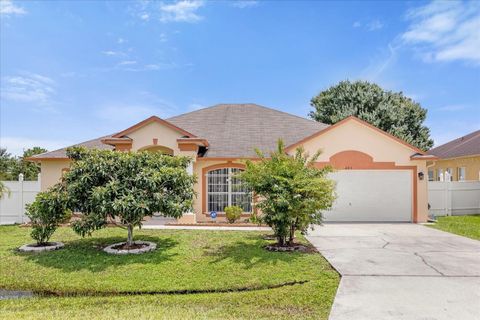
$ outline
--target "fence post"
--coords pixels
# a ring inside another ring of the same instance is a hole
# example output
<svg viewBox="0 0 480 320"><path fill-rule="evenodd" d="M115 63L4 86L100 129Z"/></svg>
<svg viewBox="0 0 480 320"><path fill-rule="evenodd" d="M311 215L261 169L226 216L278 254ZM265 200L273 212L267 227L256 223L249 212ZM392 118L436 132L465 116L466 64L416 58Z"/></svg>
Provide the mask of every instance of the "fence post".
<svg viewBox="0 0 480 320"><path fill-rule="evenodd" d="M444 180L445 186L445 207L447 217L452 215L452 202L451 181L451 177L449 173L447 172L445 172Z"/></svg>
<svg viewBox="0 0 480 320"><path fill-rule="evenodd" d="M22 225L24 222L24 217L23 219L24 213L24 189L23 184L24 180L24 176L21 172L18 177L19 184L20 202L20 208L19 212L20 214Z"/></svg>

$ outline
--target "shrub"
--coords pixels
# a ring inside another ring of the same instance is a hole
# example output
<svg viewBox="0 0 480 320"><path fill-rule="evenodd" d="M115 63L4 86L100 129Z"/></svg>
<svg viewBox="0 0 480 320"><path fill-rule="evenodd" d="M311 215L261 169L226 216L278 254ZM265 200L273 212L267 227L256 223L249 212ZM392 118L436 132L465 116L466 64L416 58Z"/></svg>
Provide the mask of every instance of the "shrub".
<svg viewBox="0 0 480 320"><path fill-rule="evenodd" d="M228 206L224 209L226 216L226 217L229 223L233 223L240 218L243 211L243 209L237 206Z"/></svg>
<svg viewBox="0 0 480 320"><path fill-rule="evenodd" d="M271 152L269 157L257 150L260 161L246 161L246 170L238 175L244 184L258 196L258 200L255 204L256 208L260 209L262 215L261 220L273 229L279 246L292 245L294 240L295 230L306 231L309 225L322 223L322 210L330 209L335 198L334 191L335 183L326 176L332 170L328 168L318 169L314 165L320 155L319 151L310 158L303 148L297 148L294 154L287 154L283 141L279 140L276 152Z"/></svg>
<svg viewBox="0 0 480 320"><path fill-rule="evenodd" d="M37 243L37 245L45 245L58 227L60 223L67 221L71 216L71 211L68 210L68 198L61 185L59 183L45 192L40 192L36 197L34 202L26 206L26 215L30 218L32 226L31 236Z"/></svg>

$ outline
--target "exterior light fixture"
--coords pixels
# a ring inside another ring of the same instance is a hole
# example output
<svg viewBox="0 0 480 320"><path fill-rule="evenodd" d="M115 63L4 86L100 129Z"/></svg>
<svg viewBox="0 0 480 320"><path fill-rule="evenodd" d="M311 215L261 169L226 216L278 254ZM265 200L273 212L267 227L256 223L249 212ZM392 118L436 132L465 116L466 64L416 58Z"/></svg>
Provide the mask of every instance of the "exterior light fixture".
<svg viewBox="0 0 480 320"><path fill-rule="evenodd" d="M423 172L419 172L418 175L419 180L423 180L424 178L424 173Z"/></svg>

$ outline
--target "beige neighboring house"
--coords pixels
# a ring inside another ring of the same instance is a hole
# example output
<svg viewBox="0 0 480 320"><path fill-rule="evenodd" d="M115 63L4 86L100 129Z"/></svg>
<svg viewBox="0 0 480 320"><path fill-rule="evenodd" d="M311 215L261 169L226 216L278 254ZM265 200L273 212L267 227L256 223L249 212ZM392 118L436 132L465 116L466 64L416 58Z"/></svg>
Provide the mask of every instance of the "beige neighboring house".
<svg viewBox="0 0 480 320"><path fill-rule="evenodd" d="M428 151L428 154L433 155L439 158L433 166L428 168L428 176L430 181L443 181L447 172L450 177L451 181L476 181L480 180L480 129L465 136L453 140Z"/></svg>
<svg viewBox="0 0 480 320"><path fill-rule="evenodd" d="M386 221L423 222L427 220L427 168L436 158L385 132L355 117L349 117L332 126L254 104L222 104L166 119L153 116L120 132L78 144L85 147L126 151L155 151L173 155L191 156L194 161L189 171L199 177L195 189L198 195L194 205L194 212L186 215L180 219L179 223L192 223L210 221L210 212L217 211L220 220L224 219L224 206L237 205L243 208L243 217L247 218L252 213L252 195L238 185L239 181L232 176L244 167L245 159L256 159L255 148L267 152L275 149L278 139L283 139L290 153L301 146L312 155L318 150L323 151L316 166L332 165L337 171L331 175L337 182L337 200L332 210L325 212L326 221ZM41 189L45 190L60 180L63 171L68 170L70 162L65 148L32 157L31 161L40 161L42 174Z"/></svg>

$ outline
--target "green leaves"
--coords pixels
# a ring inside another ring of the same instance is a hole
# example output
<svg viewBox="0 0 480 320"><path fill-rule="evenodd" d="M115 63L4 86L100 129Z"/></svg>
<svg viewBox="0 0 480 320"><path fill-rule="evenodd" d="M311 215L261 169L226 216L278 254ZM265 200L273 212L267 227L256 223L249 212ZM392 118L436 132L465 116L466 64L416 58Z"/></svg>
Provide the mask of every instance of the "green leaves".
<svg viewBox="0 0 480 320"><path fill-rule="evenodd" d="M248 188L252 190L259 199L255 204L262 213L262 221L271 226L281 245L285 243L286 237L290 236L289 241L293 241L294 230L306 230L310 224L321 223L322 219L321 211L330 208L334 199L334 183L325 176L331 168L320 169L314 168L313 163L318 157L318 153L310 158L302 148L298 148L293 156L286 153L284 143L279 139L277 150L271 153L267 159L264 154L259 153L260 161L247 161L245 172L238 174Z"/></svg>
<svg viewBox="0 0 480 320"><path fill-rule="evenodd" d="M316 109L310 112L309 116L317 121L329 124L333 124L338 122L349 116L354 115L365 121L423 150L427 150L433 145L433 141L430 137L429 129L423 125L427 114L427 110L422 108L418 103L407 97L401 92L395 92L383 90L379 85L365 81L342 81L336 85L331 87L312 98L311 105Z"/></svg>
<svg viewBox="0 0 480 320"><path fill-rule="evenodd" d="M108 218L119 222L125 226L141 226L144 217L152 215L157 212L170 217L178 218L192 209L193 201L195 194L193 188L196 178L188 174L186 169L192 159L185 157L174 157L158 153L144 152L119 152L107 150L90 150L79 148L71 148L66 152L74 160L69 172L65 174L64 179L70 202L70 206L83 213L82 220L75 222L74 230L82 236L89 234L93 231L104 227Z"/></svg>
<svg viewBox="0 0 480 320"><path fill-rule="evenodd" d="M34 202L26 206L26 215L30 218L32 226L31 236L39 245L44 244L48 241L55 231L59 224L69 219L71 215L71 212L68 208L68 197L62 185L58 184L44 192L38 193Z"/></svg>

